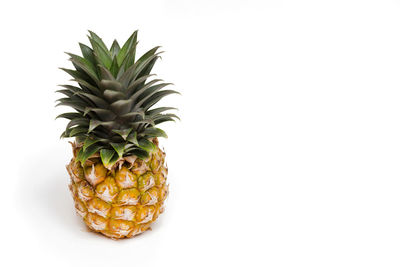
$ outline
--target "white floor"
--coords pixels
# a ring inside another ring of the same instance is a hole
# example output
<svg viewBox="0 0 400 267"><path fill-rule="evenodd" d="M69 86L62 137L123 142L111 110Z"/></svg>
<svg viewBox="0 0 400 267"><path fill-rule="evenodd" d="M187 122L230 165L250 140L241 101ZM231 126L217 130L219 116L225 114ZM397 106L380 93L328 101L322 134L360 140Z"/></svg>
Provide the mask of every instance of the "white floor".
<svg viewBox="0 0 400 267"><path fill-rule="evenodd" d="M38 1L4 1L0 5L1 40L0 45L0 162L1 166L0 199L2 206L0 213L0 266L180 266L357 267L399 267L400 261L400 2L393 0L222 1L171 1ZM65 109L54 107L56 85L67 83L69 77L57 68L70 66L64 51L79 53L78 42L88 43L85 36L88 29L95 31L110 45L114 37L123 42L134 30L139 29L139 54L159 44L166 52L155 70L159 77L175 84L172 88L181 91L183 95L166 98L165 105L178 107L182 122L162 125L170 137L162 141L166 148L169 171L170 193L165 212L151 230L134 239L114 241L88 231L75 213L68 187L68 177L65 167L71 156L70 144L58 138L67 122L53 119Z"/></svg>

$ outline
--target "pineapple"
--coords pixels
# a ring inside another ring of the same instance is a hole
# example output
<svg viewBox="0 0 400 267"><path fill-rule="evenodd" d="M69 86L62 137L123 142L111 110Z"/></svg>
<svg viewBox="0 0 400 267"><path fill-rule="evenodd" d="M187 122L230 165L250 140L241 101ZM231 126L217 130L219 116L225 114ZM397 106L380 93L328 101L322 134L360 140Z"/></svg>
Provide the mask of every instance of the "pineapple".
<svg viewBox="0 0 400 267"><path fill-rule="evenodd" d="M57 100L59 104L71 107L75 111L61 114L56 117L70 120L61 138L72 138L73 157L67 166L67 170L70 176L70 187L77 212L89 228L106 236L115 239L132 237L149 229L150 226L164 210L164 202L168 194L167 169L165 162L165 153L159 148L158 137L168 137L164 131L155 126L161 123L180 119L174 114L165 112L175 108L167 107L153 107L159 100L168 95L178 93L177 91L164 89L169 84L153 78L152 68L160 56L159 47L155 47L136 59L137 31L133 33L121 48L115 39L109 50L100 37L89 30L89 40L92 47L79 43L82 56L67 53L75 69L61 69L72 76L76 85L62 85L63 89L56 91L66 96Z"/></svg>

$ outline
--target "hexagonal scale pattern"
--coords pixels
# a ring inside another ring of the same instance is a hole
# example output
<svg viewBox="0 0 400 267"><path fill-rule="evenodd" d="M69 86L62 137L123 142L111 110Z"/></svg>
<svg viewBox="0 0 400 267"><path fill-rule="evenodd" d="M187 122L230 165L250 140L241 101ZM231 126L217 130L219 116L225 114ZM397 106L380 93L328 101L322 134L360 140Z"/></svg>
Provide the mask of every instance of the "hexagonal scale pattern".
<svg viewBox="0 0 400 267"><path fill-rule="evenodd" d="M71 178L70 187L75 203L76 210L90 229L115 239L132 237L149 229L150 226L164 210L164 202L168 193L168 186L166 182L167 169L165 166L165 154L157 145L157 149L151 154L151 158L146 161L138 159L132 164L125 162L112 170L106 170L101 164L99 159L91 158L89 166L82 166L76 163L74 157L67 166L67 170Z"/></svg>

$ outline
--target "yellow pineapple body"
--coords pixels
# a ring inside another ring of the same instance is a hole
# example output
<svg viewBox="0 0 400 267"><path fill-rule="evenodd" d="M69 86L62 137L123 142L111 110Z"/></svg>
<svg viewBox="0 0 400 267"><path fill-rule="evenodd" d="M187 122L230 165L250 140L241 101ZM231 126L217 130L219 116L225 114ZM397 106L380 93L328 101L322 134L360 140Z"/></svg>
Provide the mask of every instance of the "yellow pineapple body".
<svg viewBox="0 0 400 267"><path fill-rule="evenodd" d="M150 226L163 211L164 202L168 193L168 186L166 182L167 169L165 165L165 154L158 146L157 140L153 140L157 148L150 155L148 160L135 159L133 164L131 158L129 162L123 160L118 162L110 169L105 168L102 164L100 158L96 155L85 162L85 166L83 167L75 161L75 156L67 166L68 172L71 178L70 187L74 200L77 213L81 216L88 227L92 230L103 234L109 237L116 239L132 237L149 229ZM75 147L75 150L80 150Z"/></svg>

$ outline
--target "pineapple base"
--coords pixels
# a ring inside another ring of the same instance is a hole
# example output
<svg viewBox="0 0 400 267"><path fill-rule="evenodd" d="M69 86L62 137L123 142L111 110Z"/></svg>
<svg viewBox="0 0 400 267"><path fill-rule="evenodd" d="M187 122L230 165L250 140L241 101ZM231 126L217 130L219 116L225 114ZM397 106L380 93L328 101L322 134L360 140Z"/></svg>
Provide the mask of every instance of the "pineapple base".
<svg viewBox="0 0 400 267"><path fill-rule="evenodd" d="M74 156L66 167L71 179L69 187L72 193L77 213L81 216L88 227L93 231L114 239L129 238L150 229L150 226L164 210L164 202L168 193L168 186L166 182L167 170L165 163L165 153L158 147L158 143L155 138L156 148L147 161L136 158L123 159L117 162L112 168L108 169L102 164L99 155L94 155L86 161L84 166L74 160L80 147L73 144Z"/></svg>

